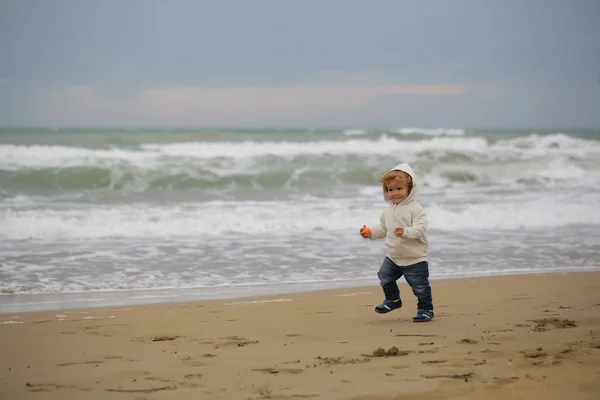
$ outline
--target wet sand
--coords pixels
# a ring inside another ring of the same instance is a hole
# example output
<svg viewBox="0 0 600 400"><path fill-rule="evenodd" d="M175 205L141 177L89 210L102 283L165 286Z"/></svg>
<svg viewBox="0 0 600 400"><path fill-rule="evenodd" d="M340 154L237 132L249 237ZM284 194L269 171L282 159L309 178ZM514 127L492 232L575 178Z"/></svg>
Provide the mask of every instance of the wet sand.
<svg viewBox="0 0 600 400"><path fill-rule="evenodd" d="M372 310L383 298L379 286L230 300L0 315L0 399L321 399L386 400L399 399L600 399L600 272L511 276L432 281L437 316L431 323L412 323L417 301L404 282L401 286L404 308L381 316Z"/></svg>

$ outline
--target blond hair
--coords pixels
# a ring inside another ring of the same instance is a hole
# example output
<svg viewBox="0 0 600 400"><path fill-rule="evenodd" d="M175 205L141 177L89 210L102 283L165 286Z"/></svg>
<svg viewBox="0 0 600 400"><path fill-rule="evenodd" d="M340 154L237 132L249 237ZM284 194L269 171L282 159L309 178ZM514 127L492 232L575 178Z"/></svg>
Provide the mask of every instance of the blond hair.
<svg viewBox="0 0 600 400"><path fill-rule="evenodd" d="M413 181L411 175L403 171L397 170L391 170L384 174L379 180L382 184L384 192L388 192L388 183L395 180L399 180L403 184L405 184L408 188L408 193L412 192L413 185Z"/></svg>

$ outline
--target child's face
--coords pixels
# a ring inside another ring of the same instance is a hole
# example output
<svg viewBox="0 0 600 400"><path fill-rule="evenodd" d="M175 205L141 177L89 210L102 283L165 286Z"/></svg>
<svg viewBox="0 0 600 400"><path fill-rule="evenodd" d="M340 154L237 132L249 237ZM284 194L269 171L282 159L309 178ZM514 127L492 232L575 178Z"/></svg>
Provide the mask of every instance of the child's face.
<svg viewBox="0 0 600 400"><path fill-rule="evenodd" d="M388 191L388 195L393 204L398 204L405 200L408 197L409 193L408 185L399 179L395 179L387 182L386 186Z"/></svg>

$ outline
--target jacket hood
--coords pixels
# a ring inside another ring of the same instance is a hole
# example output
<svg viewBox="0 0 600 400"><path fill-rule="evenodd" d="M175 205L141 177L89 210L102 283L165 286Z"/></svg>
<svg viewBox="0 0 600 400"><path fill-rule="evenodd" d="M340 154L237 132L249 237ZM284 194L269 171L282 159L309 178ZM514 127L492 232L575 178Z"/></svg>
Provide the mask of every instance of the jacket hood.
<svg viewBox="0 0 600 400"><path fill-rule="evenodd" d="M408 163L402 163L389 170L385 173L396 170L398 171L402 171L406 173L412 177L413 185L412 189L410 193L407 198L403 200L400 204L404 205L409 203L417 199L418 195L418 188L417 181L414 172ZM383 184L382 190L383 188L383 194L385 202L391 203L391 200L389 198L388 193Z"/></svg>

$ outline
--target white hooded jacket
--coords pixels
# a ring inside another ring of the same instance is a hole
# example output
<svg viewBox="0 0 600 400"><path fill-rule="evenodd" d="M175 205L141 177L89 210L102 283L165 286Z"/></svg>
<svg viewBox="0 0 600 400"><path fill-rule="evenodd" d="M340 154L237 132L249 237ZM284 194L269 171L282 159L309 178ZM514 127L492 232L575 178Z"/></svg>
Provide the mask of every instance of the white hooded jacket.
<svg viewBox="0 0 600 400"><path fill-rule="evenodd" d="M419 186L412 169L408 164L404 163L398 165L390 170L399 170L411 175L413 182L413 186L409 195L400 204L392 204L386 191L384 188L384 199L391 205L385 209L381 216L379 225L371 229L370 239L375 240L385 238L385 244L388 250L386 255L399 266L407 266L427 260L428 242L426 234L428 220L424 210L417 200ZM399 227L404 227L404 233L402 237L397 237L393 231Z"/></svg>

